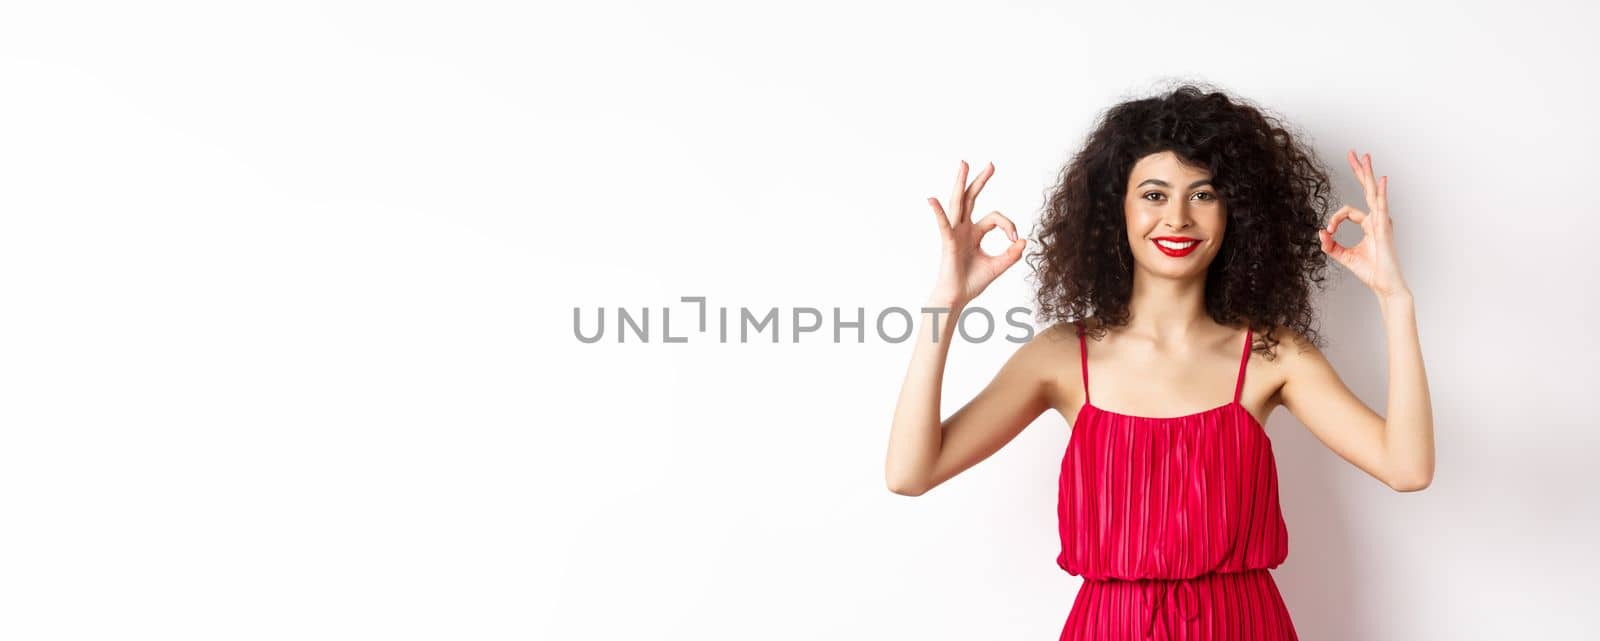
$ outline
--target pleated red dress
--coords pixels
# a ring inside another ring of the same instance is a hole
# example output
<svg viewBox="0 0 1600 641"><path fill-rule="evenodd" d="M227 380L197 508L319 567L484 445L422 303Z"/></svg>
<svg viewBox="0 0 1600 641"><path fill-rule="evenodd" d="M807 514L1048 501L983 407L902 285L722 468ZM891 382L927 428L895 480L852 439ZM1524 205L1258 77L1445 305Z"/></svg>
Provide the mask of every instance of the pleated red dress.
<svg viewBox="0 0 1600 641"><path fill-rule="evenodd" d="M1081 325L1078 330L1086 402L1075 418L1061 466L1058 508L1061 549L1057 565L1083 580L1061 634L1060 641L1165 639L1171 641L1249 640L1264 641L1298 640L1290 616L1269 570L1280 565L1287 556L1287 531L1280 509L1275 462L1270 441L1263 427L1239 402L1253 335L1247 330L1232 402L1178 417L1154 418L1121 414L1089 404L1086 342Z"/></svg>

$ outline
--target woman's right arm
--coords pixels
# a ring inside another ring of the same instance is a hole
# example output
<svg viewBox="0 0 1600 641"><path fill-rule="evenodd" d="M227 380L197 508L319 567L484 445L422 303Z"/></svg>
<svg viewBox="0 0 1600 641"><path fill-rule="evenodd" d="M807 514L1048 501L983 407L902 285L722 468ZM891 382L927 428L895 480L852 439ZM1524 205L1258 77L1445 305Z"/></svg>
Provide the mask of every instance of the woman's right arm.
<svg viewBox="0 0 1600 641"><path fill-rule="evenodd" d="M926 305L933 311L923 311L911 361L897 402L890 435L885 472L889 491L908 496L919 496L998 451L1049 406L1048 341L1038 340L1055 329L1048 330L1018 348L986 388L948 419L941 421L941 392L943 372L959 314L991 282L1019 259L1027 241L1018 238L1013 224L996 210L975 223L969 219L975 200L993 170L992 164L967 186L967 164L962 161L948 215L936 199L928 198L938 221L943 247L939 277ZM986 255L978 245L983 235L996 227L1003 228L1013 244L999 256Z"/></svg>

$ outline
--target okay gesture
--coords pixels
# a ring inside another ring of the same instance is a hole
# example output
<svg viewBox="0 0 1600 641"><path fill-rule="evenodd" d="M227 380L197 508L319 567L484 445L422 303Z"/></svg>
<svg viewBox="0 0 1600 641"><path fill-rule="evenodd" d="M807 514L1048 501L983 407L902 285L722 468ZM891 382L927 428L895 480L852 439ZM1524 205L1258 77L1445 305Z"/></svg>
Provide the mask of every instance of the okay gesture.
<svg viewBox="0 0 1600 641"><path fill-rule="evenodd" d="M1392 224L1387 207L1387 176L1375 178L1369 153L1358 159L1353 149L1346 155L1351 168L1362 185L1370 213L1347 205L1340 208L1330 219L1326 228L1318 230L1322 250L1353 273L1356 277L1380 297L1409 294L1409 290L1401 275L1392 238ZM1342 222L1347 219L1360 225L1363 232L1361 240L1351 248L1335 242L1333 236Z"/></svg>

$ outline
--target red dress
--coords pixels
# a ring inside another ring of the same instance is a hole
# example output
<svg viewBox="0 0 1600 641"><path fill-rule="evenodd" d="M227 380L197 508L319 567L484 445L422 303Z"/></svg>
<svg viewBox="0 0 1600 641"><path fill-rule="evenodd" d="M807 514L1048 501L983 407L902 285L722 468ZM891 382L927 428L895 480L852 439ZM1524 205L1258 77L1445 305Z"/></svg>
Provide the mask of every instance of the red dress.
<svg viewBox="0 0 1600 641"><path fill-rule="evenodd" d="M1269 570L1280 565L1287 556L1287 531L1280 509L1275 462L1270 441L1262 425L1238 402L1253 340L1248 327L1232 402L1178 417L1152 418L1117 413L1089 404L1086 342L1081 325L1078 329L1086 401L1074 421L1061 466L1058 506L1061 568L1084 579L1061 634L1060 641L1169 639L1280 641L1297 639L1290 617Z"/></svg>

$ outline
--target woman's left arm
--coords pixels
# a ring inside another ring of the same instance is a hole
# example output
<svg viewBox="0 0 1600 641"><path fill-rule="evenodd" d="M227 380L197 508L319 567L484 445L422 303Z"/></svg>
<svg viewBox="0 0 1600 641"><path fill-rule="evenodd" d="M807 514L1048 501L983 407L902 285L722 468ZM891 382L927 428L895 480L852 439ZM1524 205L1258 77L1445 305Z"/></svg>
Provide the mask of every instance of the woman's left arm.
<svg viewBox="0 0 1600 641"><path fill-rule="evenodd" d="M1302 352L1291 349L1284 363L1285 381L1280 392L1284 405L1328 447L1353 464L1399 492L1426 489L1433 479L1435 459L1431 402L1421 353L1412 294L1401 276L1392 241L1392 226L1387 208L1387 177L1374 177L1369 154L1359 161L1353 149L1347 159L1363 186L1370 214L1348 206L1341 208L1319 232L1324 252L1349 269L1377 295L1386 330L1389 380L1387 418L1376 415L1344 385L1320 351L1312 346ZM1331 237L1345 218L1360 225L1365 235L1353 248L1340 245Z"/></svg>

